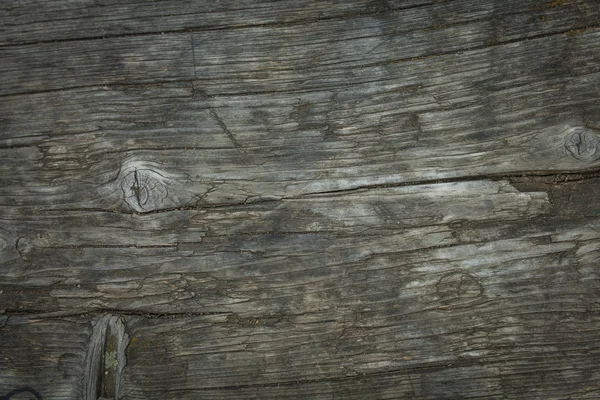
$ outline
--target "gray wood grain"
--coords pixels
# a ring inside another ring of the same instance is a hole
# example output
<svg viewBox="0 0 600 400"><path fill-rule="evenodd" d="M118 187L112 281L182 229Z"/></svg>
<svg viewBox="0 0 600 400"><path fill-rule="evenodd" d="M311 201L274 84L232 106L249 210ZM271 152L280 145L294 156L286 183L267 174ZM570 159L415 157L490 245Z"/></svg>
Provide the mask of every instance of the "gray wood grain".
<svg viewBox="0 0 600 400"><path fill-rule="evenodd" d="M77 313L102 309L133 310L159 313L182 312L232 312L245 317L261 315L306 313L322 309L352 307L371 298L385 303L398 298L402 285L411 293L402 307L406 311L415 305L415 296L424 296L426 286L435 292L436 282L454 271L492 279L492 285L516 284L521 275L491 274L501 264L520 266L519 260L526 258L534 273L551 275L550 263L561 273L560 265L551 260L558 256L568 265L587 265L586 256L598 239L597 217L582 225L580 219L543 222L538 219L550 214L548 195L542 192L519 192L505 182L484 181L371 190L352 194L322 196L230 207L139 215L104 212L57 212L28 215L6 214L2 216L3 264L1 291L4 308L10 311Z"/></svg>
<svg viewBox="0 0 600 400"><path fill-rule="evenodd" d="M0 95L62 89L92 85L165 81L198 78L207 92L232 93L319 87L352 82L354 73L366 69L373 82L373 66L385 70L385 66L416 58L491 47L527 39L599 27L600 7L596 1L580 0L573 6L545 7L537 0L503 2L501 6L492 1L459 0L454 2L428 3L383 13L351 14L351 19L312 21L310 17L301 23L289 25L271 24L236 28L191 32L176 30L163 36L152 25L153 35L102 38L101 34L84 41L33 42L27 45L9 46L0 49L0 65L4 74L4 82ZM143 6L118 4L115 12L135 8L131 22L135 23L138 8L142 18L151 23L152 19L145 18ZM287 15L283 3L271 12L283 19ZM168 14L168 9L161 10L153 3L148 5L156 12ZM245 12L251 15L253 9L261 9L258 3ZM291 20L296 19L293 6L289 11ZM177 2L166 2L170 6L177 6ZM31 14L24 12L22 16L30 18ZM81 14L76 5L71 9ZM219 11L224 14L229 4ZM48 7L61 7L51 3ZM395 7L388 4L389 11Z"/></svg>
<svg viewBox="0 0 600 400"><path fill-rule="evenodd" d="M300 196L306 193L356 188L363 186L465 177L597 170L600 152L598 29L576 30L591 23L599 12L597 3L579 1L572 5L544 6L544 21L526 2L495 29L489 28L500 10L487 4L481 11L483 19L474 19L467 3L453 3L455 23L430 28L433 11L426 7L400 10L387 16L357 16L352 24L325 21L281 27L270 26L190 33L36 44L5 48L6 81L9 92L23 84L36 90L115 83L125 84L5 97L1 99L2 137L2 204L62 208L97 208L139 212ZM49 50L58 61L39 63ZM185 79L177 83L149 84L164 79ZM407 31L386 32L397 24ZM289 48L303 49L309 54L289 52ZM63 62L66 53L75 55Z"/></svg>
<svg viewBox="0 0 600 400"><path fill-rule="evenodd" d="M79 397L137 399L186 398L351 398L381 399L496 398L593 399L597 394L598 337L600 324L597 303L600 248L600 204L586 199L598 198L599 179L571 183L523 182L516 185L550 193L518 191L506 182L471 182L391 188L209 210L203 213L185 211L132 216L116 213L94 213L2 216L3 241L10 244L12 232L30 232L19 240L19 251L5 247L3 253L22 253L3 261L2 269L12 271L12 278L3 275L0 298L8 313L27 312L29 317L12 315L0 322L0 353L9 357L3 389L28 383L50 398ZM68 368L60 363L47 365L44 360L75 357L86 392L72 380L50 380ZM68 316L93 311L86 316Z"/></svg>
<svg viewBox="0 0 600 400"><path fill-rule="evenodd" d="M596 32L599 25L600 5L594 1L581 0L567 6L545 7L542 1L464 1L438 2L430 6L379 15L356 18L350 21L326 21L291 26L273 27L250 27L238 30L193 32L196 72L200 88L209 95L308 90L337 87L364 82L383 84L401 83L418 85L423 78L457 77L478 79L472 75L484 69L488 79L497 77L496 73L516 74L521 78L534 71L536 80L555 75L559 66L565 67L578 59L579 51L585 52L588 57L593 50L571 45L574 36L589 28ZM510 58L516 57L534 61L526 64ZM503 84L511 84L510 76L504 76ZM396 72L400 70L404 79L398 79ZM438 73L432 73L431 68L435 66ZM511 66L510 72L502 69ZM465 90L459 86L453 90ZM434 60L430 58L447 55ZM537 53L532 58L530 51Z"/></svg>
<svg viewBox="0 0 600 400"><path fill-rule="evenodd" d="M62 295L82 300L91 298L107 302L101 306L142 315L70 317L66 314L87 312L100 304L53 306L31 317L27 329L48 326L60 333L63 322L92 320L78 354L91 380L86 387L95 388L94 377L108 376L116 382L107 395L125 399L196 398L348 398L509 398L595 398L598 388L598 284L600 248L600 224L597 201L576 212L586 195L598 195L598 180L552 185L542 182L518 186L551 187L550 197L540 192L520 192L504 182L472 182L398 188L306 198L278 207L269 203L209 210L199 218L213 229L200 229L190 221L160 219L175 212L137 216L107 213L67 218L63 215L43 224L44 217L20 216L19 224L3 218L3 226L32 231L20 251L24 275L0 290L9 299L17 297L16 288L23 291L22 305L37 294L27 286L46 285L44 274L74 273L69 282L52 282L53 292L41 295L46 299ZM179 229L199 232L201 240L166 249L187 254L183 263L181 254L169 260L124 241L132 230L153 236L156 248L165 240L182 240L170 236ZM231 253L210 265L201 256L222 252ZM336 233L306 226L311 219L321 221ZM44 330L40 342L56 346L57 337ZM11 374L26 382L28 373L11 364ZM28 378L47 392L55 390L56 383L39 384L41 378ZM118 303L131 294L139 296L138 305ZM18 353L32 353L31 342L19 343ZM335 209L355 213L349 220L335 216ZM69 350L60 345L51 353L58 357ZM4 320L0 335L14 328ZM102 273L83 281L85 271ZM443 210L436 220L429 219L434 209ZM8 260L3 265L18 270L20 266ZM193 297L182 296L197 284ZM12 317L7 322L26 322L22 317ZM131 285L136 277L144 280L143 284ZM272 226L285 218L284 228ZM124 255L128 261L110 263ZM314 229L295 233L286 229ZM175 296L159 298L167 290ZM57 372L56 365L42 377ZM61 322L44 323L48 317ZM35 356L27 362L40 364ZM161 307L166 301L177 306Z"/></svg>
<svg viewBox="0 0 600 400"><path fill-rule="evenodd" d="M92 324L84 319L71 318L58 321L31 318L17 315L10 316L0 315L0 397L15 389L28 386L39 392L45 400L64 399L84 399L81 385L88 373L85 360L90 339L92 335ZM32 396L20 395L13 399L36 399Z"/></svg>
<svg viewBox="0 0 600 400"><path fill-rule="evenodd" d="M592 399L599 398L600 278L600 3L592 0L312 1L201 1L29 0L0 3L0 397L21 386L32 386L47 399L523 399Z"/></svg>
<svg viewBox="0 0 600 400"><path fill-rule="evenodd" d="M158 3L146 0L125 2L113 0L92 1L86 0L57 0L50 2L39 0L31 0L15 4L8 2L0 3L0 31L2 35L0 45L15 45L32 42L93 38L202 29L214 30L231 29L254 25L303 23L310 21L335 18L346 19L365 14L387 13L393 10L432 5L432 0L349 1L321 0L248 1L230 0L215 2L193 1L162 1Z"/></svg>
<svg viewBox="0 0 600 400"><path fill-rule="evenodd" d="M122 317L108 314L102 314L87 317L51 318L35 318L25 315L0 316L0 395L6 395L19 388L31 388L40 394L45 400L56 399L79 399L90 400L116 398L116 394L123 390L121 380L122 372L126 365L125 350L130 342ZM35 398L31 393L17 395L11 398L25 399Z"/></svg>
<svg viewBox="0 0 600 400"><path fill-rule="evenodd" d="M52 90L62 90L75 87L112 84L131 84L193 78L193 53L189 34L181 34L100 39L92 41L52 42L12 47L0 48L0 66L3 72L0 96L12 94Z"/></svg>
<svg viewBox="0 0 600 400"><path fill-rule="evenodd" d="M128 363L123 377L131 391L125 394L128 399L160 399L172 393L183 399L207 398L216 399L245 398L301 398L309 393L317 399L346 398L373 399L458 399L593 398L597 395L599 375L595 368L600 358L597 348L590 350L598 336L598 320L581 308L560 300L549 303L546 299L547 315L531 313L528 306L498 307L491 316L486 307L471 306L461 312L446 313L437 309L415 314L391 313L380 321L375 310L359 311L353 315L317 320L305 317L245 320L228 317L193 317L171 320L133 318L128 327L132 340L127 350ZM524 295L535 302L535 295ZM201 336L204 346L196 344Z"/></svg>
<svg viewBox="0 0 600 400"><path fill-rule="evenodd" d="M197 99L190 83L169 84L147 88L99 88L5 98L0 107L6 116L1 135L5 146L0 152L6 162L0 163L3 205L65 209L96 208L138 212L295 197L305 194L375 185L483 176L589 171L600 166L600 134L598 76L595 50L598 33L588 32L572 37L565 36L523 42L500 49L470 52L471 60L463 54L409 62L389 70L394 82L366 83L334 91L320 91L291 96L285 93ZM572 64L561 57L564 49L582 49ZM26 115L35 103L40 111L34 120ZM138 203L133 187L145 192ZM551 72L555 62L570 64ZM496 57L504 61L494 67L489 64ZM468 66L476 68L467 74L459 72ZM456 75L447 69L456 67Z"/></svg>

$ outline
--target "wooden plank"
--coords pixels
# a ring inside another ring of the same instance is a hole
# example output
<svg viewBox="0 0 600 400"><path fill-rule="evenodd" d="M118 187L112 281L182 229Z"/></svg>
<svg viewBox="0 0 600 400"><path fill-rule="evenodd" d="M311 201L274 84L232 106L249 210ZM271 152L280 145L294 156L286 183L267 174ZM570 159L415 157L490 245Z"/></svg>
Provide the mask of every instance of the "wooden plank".
<svg viewBox="0 0 600 400"><path fill-rule="evenodd" d="M39 392L44 399L83 398L161 399L175 394L180 398L299 398L310 395L317 399L342 398L391 399L407 398L430 399L453 395L469 398L522 398L526 396L560 399L568 396L591 399L598 390L596 365L600 354L589 346L598 335L598 315L576 303L554 301L550 310L533 312L525 306L506 308L507 298L497 302L498 311L491 317L481 303L464 304L457 310L431 308L417 315L389 313L381 321L376 312L356 310L353 314L339 314L331 319L323 315L306 315L240 319L231 315L170 318L118 317L108 316L50 319L19 316L3 317L0 327L0 350L5 364L1 370L0 393L6 393L25 384ZM526 301L536 301L536 295L529 293Z"/></svg>
<svg viewBox="0 0 600 400"><path fill-rule="evenodd" d="M105 84L150 82L191 78L190 68L194 69L194 76L207 82L207 92L244 92L281 90L282 86L296 90L304 86L320 87L352 77L353 70L371 66L381 66L417 57L426 57L560 33L598 26L600 7L596 2L581 0L573 7L541 7L538 0L511 0L500 8L492 1L461 0L457 2L430 4L379 14L362 16L359 10L351 20L328 20L280 26L272 25L224 30L218 29L193 33L193 52L188 41L190 34L176 30L167 35L154 35L100 38L97 34L89 40L33 43L25 46L8 46L0 50L0 66L4 72L4 83L0 95ZM284 9L270 11L280 19L287 18ZM151 3L152 12L168 12ZM121 4L115 9L133 7L139 6ZM60 2L46 7L61 9ZM81 12L75 4L73 9L78 16ZM226 7L217 9L227 16ZM145 12L143 6L139 10L142 19ZM31 14L24 12L23 18L31 18ZM145 17L148 24L154 19ZM61 24L70 23L67 17ZM203 14L201 20L208 21ZM136 16L130 21L135 24ZM170 2L171 7L178 3Z"/></svg>
<svg viewBox="0 0 600 400"><path fill-rule="evenodd" d="M436 78L434 73L442 71L442 64L415 62L415 69L430 69L423 76L422 87L406 86L408 77L398 68L398 83L366 84L347 89L303 94L298 98L284 94L243 96L232 98L194 99L190 83L170 84L150 88L92 89L2 99L1 108L6 116L0 135L5 147L0 149L4 162L0 163L2 188L0 204L52 208L97 208L139 212L300 196L304 194L372 185L495 175L587 171L599 168L600 119L598 115L600 71L582 71L579 77L567 72L543 82L524 66L525 57L508 53L498 56L515 61L496 68L497 75L489 77L490 67L478 69L467 77L459 74ZM129 201L136 169L141 171L144 189L152 190L155 201L141 205ZM518 45L530 57L546 57L551 48L525 42ZM581 42L583 50L597 41L598 33L584 33L569 41ZM27 117L33 103L40 107L38 118ZM579 60L595 58L594 53L581 53ZM485 90L475 82L487 79ZM453 55L448 61L459 61L460 57Z"/></svg>
<svg viewBox="0 0 600 400"><path fill-rule="evenodd" d="M86 0L57 0L50 2L38 0L27 0L16 4L8 2L0 4L0 23L2 35L0 45L15 45L32 42L92 38L139 34L147 34L196 29L210 29L215 30L254 25L301 23L306 21L339 18L343 19L358 15L388 12L399 9L431 5L431 0L393 0L384 2L355 0L342 2L332 0L270 1L246 1L230 0L215 2L181 1L161 1L160 3L144 0L121 2L113 0L92 1Z"/></svg>
<svg viewBox="0 0 600 400"><path fill-rule="evenodd" d="M19 316L3 317L0 327L2 357L9 362L1 370L0 391L8 392L26 383L40 392L45 399L74 398L95 399L100 398L157 399L176 394L180 398L299 398L310 395L317 399L342 398L393 399L405 398L430 399L453 395L465 398L520 398L524 396L557 399L568 397L593 399L598 389L598 374L595 368L600 354L593 345L598 335L598 314L581 302L558 298L551 302L540 293L533 292L530 278L523 283L520 302L514 303L519 286L502 298L485 301L470 300L447 308L430 307L416 314L399 311L382 314L359 306L351 313L312 313L264 318L240 318L234 315L184 316L174 319L103 315L89 319L85 317L50 319ZM539 301L547 306L540 310Z"/></svg>
<svg viewBox="0 0 600 400"><path fill-rule="evenodd" d="M172 320L132 318L127 325L131 340L127 350L128 365L123 372L127 399L159 399L175 394L181 399L286 398L432 399L447 398L481 399L564 398L594 398L597 394L600 375L595 367L600 360L600 354L594 345L598 336L598 316L573 303L544 300L545 310L532 311L531 306L506 307L506 300L491 300L492 305L469 305L460 312L432 310L416 314L390 313L381 321L375 311L367 310L320 320L302 316L271 319L241 320L225 316L193 317ZM522 299L534 303L540 300L533 294L525 294Z"/></svg>
<svg viewBox="0 0 600 400"><path fill-rule="evenodd" d="M86 353L93 329L90 322L81 318L72 318L60 321L43 319L32 319L25 316L12 316L0 315L0 397L16 389L27 387L34 389L46 400L55 399L83 399L82 384L88 372L85 366ZM33 399L33 396L18 395L15 399Z"/></svg>
<svg viewBox="0 0 600 400"><path fill-rule="evenodd" d="M211 79L147 87L90 88L31 96L10 96L2 100L4 160L0 167L3 177L2 204L63 208L99 208L138 212L298 196L305 193L356 188L360 186L434 180L470 176L592 170L599 166L598 77L598 29L548 36L423 59L399 61L396 50L380 45L376 51L382 56L370 64L354 63L363 52L356 53L352 38L334 45L344 47L348 66L316 58L311 70L288 68L296 61L283 58L274 71L262 55L266 49L251 41L270 43L281 34L300 48L308 48L332 35L330 26L321 22L310 36L308 26L248 28L204 40L209 33L196 33L196 73ZM121 54L130 45L147 52L151 77L158 79L189 76L194 55L183 34L92 41L109 53ZM66 84L100 84L120 79L100 51L100 64L90 70L89 78L77 76ZM153 202L140 206L128 202L138 169L146 191L155 190ZM55 81L46 79L56 67L40 65L43 81L33 79L31 85L62 85L62 74L69 69L58 68ZM31 63L18 54L30 48L70 45L84 47L84 42L42 44L7 48L18 62ZM553 33L578 26L578 17L544 21ZM523 26L513 20L498 43L528 37L530 30L511 31ZM156 41L170 49L161 62L176 64L175 70L158 68L151 59L157 55ZM230 47L242 43L261 62L253 67ZM405 32L397 38L430 55L437 54ZM368 32L387 22L365 16L357 26ZM247 78L245 68L258 68L275 73L264 79ZM597 7L580 5L565 10L594 16ZM462 46L459 36L427 30L428 42L438 42L432 35L442 34ZM277 93L210 97L210 95L264 90ZM26 68L19 64L13 71L20 86ZM29 118L32 102L39 104L40 118ZM407 17L402 13L390 17L392 22ZM279 41L272 46L286 53ZM130 71L136 82L141 73ZM322 54L337 54L333 47ZM31 57L45 57L36 50ZM473 20L466 27L481 23Z"/></svg>
<svg viewBox="0 0 600 400"><path fill-rule="evenodd" d="M0 396L13 394L14 398L26 398L18 394L20 390L39 399L74 399L93 400L115 398L115 394L122 390L121 374L127 363L125 356L125 347L130 343L122 317L108 314L102 314L98 316L58 318L36 318L29 315L0 315Z"/></svg>
<svg viewBox="0 0 600 400"><path fill-rule="evenodd" d="M77 367L86 371L82 384L73 389L69 380L58 385L49 378L58 371L26 368L10 359L10 379L0 390L9 390L24 383L54 397L148 399L176 396L183 399L296 398L436 399L450 396L466 398L594 398L598 390L600 352L596 345L600 327L598 297L600 268L600 203L592 201L600 192L600 179L553 184L551 180L524 178L516 186L550 193L518 191L509 183L491 181L412 186L313 196L302 199L198 211L181 211L131 216L114 212L2 216L3 259L0 298L5 313L28 312L28 317L11 315L0 324L0 354L35 354L26 364L36 363L41 352L63 359L71 352L62 341L77 348ZM26 234L11 248L15 235Z"/></svg>
<svg viewBox="0 0 600 400"><path fill-rule="evenodd" d="M516 285L522 271L507 275L494 273L500 264L519 269L520 260L526 259L532 274L560 277L567 265L588 265L599 239L596 217L583 224L580 217L543 221L532 219L545 216L550 210L545 193L519 193L506 183L470 182L375 190L360 193L202 210L179 211L133 216L127 214L78 212L24 215L6 214L2 216L3 261L2 284L4 307L12 312L82 312L101 309L136 310L159 313L184 312L234 312L243 316L304 313L318 309L353 307L358 303L372 301L384 307L396 298L407 313L426 289L435 292L436 282L454 270L488 278L501 294L505 285ZM399 300L398 285L416 285ZM595 267L590 264L581 279L591 279Z"/></svg>
<svg viewBox="0 0 600 400"><path fill-rule="evenodd" d="M308 90L345 86L359 82L391 81L396 78L391 71L402 70L407 77L399 81L405 84L432 74L430 68L436 64L430 57L460 53L460 57L454 57L472 68L456 68L448 58L439 60L443 65L433 77L458 73L467 74L478 68L487 67L489 76L495 67L509 65L513 63L497 53L497 45L513 44L498 51L537 60L524 66L527 71L515 70L520 75L534 68L538 79L553 75L558 65L551 67L544 61L561 53L567 64L577 60L576 54L565 53L565 37L560 36L530 43L524 48L519 45L520 41L567 33L574 35L588 28L597 28L600 15L600 5L594 1L580 0L569 6L555 7L543 7L543 3L538 0L498 2L469 0L465 1L440 2L428 7L399 11L395 13L356 18L350 21L326 21L292 26L270 27L252 27L234 30L197 32L193 33L196 62L196 77L201 80L199 87L209 95ZM529 58L525 49L530 46L536 46L542 59ZM405 63L416 58L425 58L418 63ZM579 48L569 46L569 50L577 52ZM425 65L424 69L413 67Z"/></svg>
<svg viewBox="0 0 600 400"><path fill-rule="evenodd" d="M286 273L294 275L300 285L322 284L303 274L313 267L315 274L342 274L344 262L360 265L361 261L377 255L461 244L463 240L454 236L448 225L460 221L511 221L543 215L549 208L545 193L520 193L507 183L484 181L381 189L340 196L328 196L203 210L175 211L140 216L106 212L57 212L16 215L13 209L2 216L3 263L2 284L7 309L33 310L138 309L160 311L228 310L239 303L245 308L250 295L267 311L279 307L276 298L262 306L261 289L255 286L259 280L269 286L272 278L284 285L275 291L285 292ZM223 279L230 281L225 288L219 286Z"/></svg>
<svg viewBox="0 0 600 400"><path fill-rule="evenodd" d="M532 73L516 72L515 87L493 89L515 72L507 65L503 72L486 84L491 86L483 94L471 83L486 78L487 68L470 77L451 78L441 86L432 77L424 88L402 90L399 84L385 85L365 99L364 86L335 93L323 92L303 95L299 101L286 95L192 100L190 84L178 84L155 88L99 89L36 96L42 103L39 119L26 118L32 97L2 102L6 117L2 168L2 204L51 208L97 208L144 212L159 209L245 202L253 199L291 197L314 192L355 188L365 185L397 183L468 176L590 170L599 166L598 72L583 71L583 75L539 81ZM134 171L143 170L149 186L156 189L156 201L143 207L128 201L122 190L130 187ZM583 49L596 41L597 34L580 34ZM11 138L12 132L22 132L29 136ZM431 74L442 67L432 64ZM441 95L445 103L434 100ZM462 92L455 88L468 85ZM489 105L481 104L481 95Z"/></svg>
<svg viewBox="0 0 600 400"><path fill-rule="evenodd" d="M181 79L190 79L194 76L193 69L193 55L189 34L161 35L68 42L53 42L15 47L0 48L0 66L3 72L3 83L0 89L0 95L64 89L94 85L143 83Z"/></svg>
<svg viewBox="0 0 600 400"><path fill-rule="evenodd" d="M556 4L550 1L527 0L519 2L512 0L506 1L500 6L492 1L457 0L441 3L428 0L352 1L339 2L330 0L324 1L305 0L299 1L221 1L217 4L206 2L178 1L163 1L159 4L150 1L120 2L113 0L94 1L84 0L60 0L49 2L38 0L30 0L13 3L4 3L0 5L1 46L36 42L95 38L183 31L222 30L238 29L251 26L288 25L300 25L326 20L351 20L358 17L372 16L384 19L399 13L406 15L406 24L399 28L405 30L415 23L429 22L430 26L438 29L447 25L482 19L494 15L498 27L504 27L499 18L508 15L525 23L550 21L560 13L563 20L577 16L581 24L585 23L595 2L576 1L569 4ZM532 21L531 16L538 17L540 21ZM587 22L597 22L590 18Z"/></svg>

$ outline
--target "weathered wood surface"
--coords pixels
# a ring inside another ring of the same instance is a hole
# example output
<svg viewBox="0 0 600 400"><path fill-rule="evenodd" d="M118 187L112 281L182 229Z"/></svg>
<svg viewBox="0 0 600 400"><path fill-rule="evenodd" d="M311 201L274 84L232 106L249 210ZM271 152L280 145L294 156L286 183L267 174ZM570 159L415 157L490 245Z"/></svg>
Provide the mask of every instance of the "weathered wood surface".
<svg viewBox="0 0 600 400"><path fill-rule="evenodd" d="M33 387L46 399L523 399L600 399L600 179L600 3L592 0L317 1L245 2L30 0L0 3L0 394L25 386Z"/></svg>
<svg viewBox="0 0 600 400"><path fill-rule="evenodd" d="M500 45L535 38L571 33L598 26L600 13L597 6L584 1L571 7L540 7L540 0L506 0L499 9L493 1L462 0L457 2L427 4L420 7L371 15L358 15L351 19L317 21L291 25L272 25L231 29L111 38L95 38L84 41L61 41L34 43L20 46L5 46L1 52L4 84L0 94L62 89L71 87L114 83L167 81L175 79L188 80L196 77L209 94L267 91L286 89L297 91L305 88L347 84L359 80L375 81L378 76L381 85L394 76L387 75L389 66L413 59L473 50L475 58L485 47L484 56ZM543 46L559 47L548 55L561 50L563 39L543 40ZM461 60L470 64L475 61L468 55ZM571 46L573 51L581 50L576 46Z"/></svg>
<svg viewBox="0 0 600 400"><path fill-rule="evenodd" d="M460 258L480 257L473 244L488 241L491 257L500 257L506 246L522 245L530 252L531 238L501 239L496 250L487 228L476 229L461 238L461 231L449 226L458 222L508 221L540 215L549 204L545 193L519 193L506 183L475 182L381 189L342 196L331 196L193 211L178 211L138 216L102 212L93 214L78 212L0 217L5 235L3 239L13 251L4 253L11 266L1 280L10 285L4 289L10 309L36 311L103 309L141 309L159 312L182 311L233 311L246 314L310 312L312 292L327 291L330 282L355 278L348 274L373 262L396 267L373 282L378 286L398 273L395 268L406 269L424 249L434 252L423 258L429 262L445 253L447 247L455 245ZM352 298L341 295L333 304L341 305ZM544 244L542 248L554 253L559 247ZM396 296L399 289L395 282L389 295ZM539 229L532 236L551 234ZM436 274L430 273L428 279L436 280ZM333 287L335 293L343 288ZM573 242L562 246L573 247ZM520 257L517 251L511 257Z"/></svg>
<svg viewBox="0 0 600 400"><path fill-rule="evenodd" d="M3 204L65 209L95 208L140 211L237 203L383 184L392 184L450 178L593 170L600 165L600 122L598 118L600 33L592 29L574 36L558 35L499 47L384 66L367 81L333 89L302 92L211 97L204 93L196 81L145 87L100 87L2 98L2 158L19 160L2 164ZM148 199L144 204L130 201L134 171Z"/></svg>
<svg viewBox="0 0 600 400"><path fill-rule="evenodd" d="M54 398L71 399L82 398L80 386L90 372L86 370L86 351L89 347L92 334L91 324L87 320L75 319L56 321L45 319L33 319L22 316L11 316L1 315L0 320L0 395L4 395L13 389L22 387L27 384L31 385L46 398ZM18 397L20 399L34 397Z"/></svg>

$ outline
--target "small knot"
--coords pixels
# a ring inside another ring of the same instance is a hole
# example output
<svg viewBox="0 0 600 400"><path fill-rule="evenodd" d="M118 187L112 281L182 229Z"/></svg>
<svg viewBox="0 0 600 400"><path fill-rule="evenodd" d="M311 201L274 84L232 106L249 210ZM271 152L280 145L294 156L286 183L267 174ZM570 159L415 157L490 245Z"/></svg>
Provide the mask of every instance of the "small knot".
<svg viewBox="0 0 600 400"><path fill-rule="evenodd" d="M586 128L575 128L574 130L570 131L565 142L565 147L570 154L577 159L583 161L595 161L600 159L600 153L599 149L600 145L600 138L598 134L590 129Z"/></svg>
<svg viewBox="0 0 600 400"><path fill-rule="evenodd" d="M438 281L436 285L436 293L439 301L444 305L463 305L471 302L482 296L484 291L483 287L476 276L463 271L454 271L442 276Z"/></svg>
<svg viewBox="0 0 600 400"><path fill-rule="evenodd" d="M167 196L168 192L162 175L152 169L146 168L136 168L124 175L121 187L123 194L124 201L134 210L138 212L145 212L152 211L158 208Z"/></svg>

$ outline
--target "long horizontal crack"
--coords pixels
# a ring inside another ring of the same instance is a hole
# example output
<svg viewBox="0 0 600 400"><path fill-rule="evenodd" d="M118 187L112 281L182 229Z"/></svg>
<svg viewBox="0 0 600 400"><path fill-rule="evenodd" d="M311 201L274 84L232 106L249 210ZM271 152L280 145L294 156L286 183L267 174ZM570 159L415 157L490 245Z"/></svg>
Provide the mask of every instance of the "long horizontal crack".
<svg viewBox="0 0 600 400"><path fill-rule="evenodd" d="M446 178L427 180L412 181L384 184L363 185L352 188L315 192L308 192L298 197L301 198L308 196L335 194L340 194L365 190L370 190L384 188L427 185L465 182L483 180L488 180L499 181L504 180L512 182L528 179L533 180L550 181L557 184L571 182L593 179L600 176L600 167L592 169L574 172L542 171L533 171L520 174L500 174L471 175L460 177Z"/></svg>
<svg viewBox="0 0 600 400"><path fill-rule="evenodd" d="M28 309L7 309L3 310L0 316L26 316L31 319L44 319L74 317L86 317L102 315L110 315L137 316L149 319L168 319L185 318L203 316L226 315L232 314L232 312L159 312L113 309L111 308L98 308L100 309L82 310L56 311L52 311Z"/></svg>
<svg viewBox="0 0 600 400"><path fill-rule="evenodd" d="M307 192L294 196L285 196L274 198L261 199L249 202L245 201L226 203L207 204L198 206L194 205L164 208L141 212L134 210L110 210L102 208L67 208L39 209L35 212L53 213L62 212L93 212L112 213L132 215L147 215L178 211L217 209L267 203L274 203L286 200L296 200L306 198L311 196L338 195L366 190L373 190L386 188L465 182L484 180L518 182L526 179L543 182L550 182L556 184L581 181L600 177L600 167L587 170L570 172L558 171L536 171L523 173L505 174L470 175L468 176L412 181L365 185L359 185L355 187L323 191Z"/></svg>
<svg viewBox="0 0 600 400"><path fill-rule="evenodd" d="M176 242L171 244L165 244L143 245L132 244L94 245L89 244L85 245L71 245L51 246L43 247L46 249L68 249L101 248L123 249L130 248L142 249L159 248L177 248Z"/></svg>
<svg viewBox="0 0 600 400"><path fill-rule="evenodd" d="M0 94L0 98L28 95L33 95L49 93L67 92L72 91L86 89L122 88L126 89L129 88L140 88L157 87L169 84L178 84L185 83L190 84L192 80L189 76L176 79L169 79L158 81L144 81L125 83L113 82L85 85L78 85L61 88L57 88L41 90L37 90Z"/></svg>
<svg viewBox="0 0 600 400"><path fill-rule="evenodd" d="M274 27L281 28L297 26L321 22L336 21L343 21L356 18L373 16L393 12L404 11L431 6L436 3L431 1L429 2L402 7L391 7L385 10L379 10L368 12L364 11L360 12L348 12L326 17L312 18L299 18L295 20L278 21L250 24L222 25L199 27L192 27L177 29L142 32L126 33L109 35L90 36L75 38L54 39L50 40L27 41L21 42L0 44L0 49L5 48L53 43L57 43L87 41L131 37L140 37L149 36L200 32L221 31L238 30L256 28L265 28Z"/></svg>

